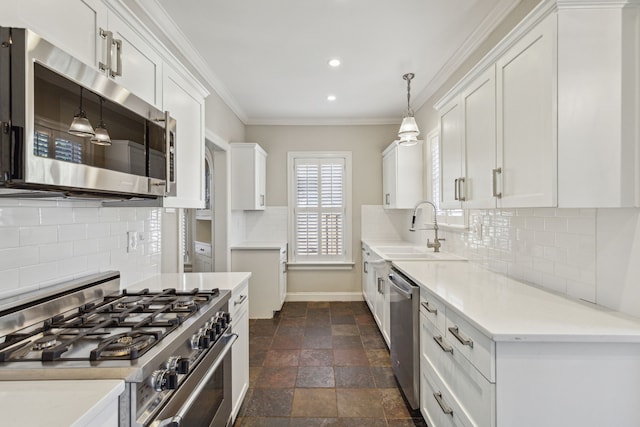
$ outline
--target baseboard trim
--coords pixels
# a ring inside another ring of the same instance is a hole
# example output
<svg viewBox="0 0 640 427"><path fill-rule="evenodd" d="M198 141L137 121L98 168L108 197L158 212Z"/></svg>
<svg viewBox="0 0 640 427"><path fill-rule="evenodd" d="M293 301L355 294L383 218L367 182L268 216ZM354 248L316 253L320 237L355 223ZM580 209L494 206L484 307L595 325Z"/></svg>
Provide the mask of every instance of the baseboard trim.
<svg viewBox="0 0 640 427"><path fill-rule="evenodd" d="M286 302L314 302L337 301L363 301L363 296L361 292L288 292L286 296Z"/></svg>

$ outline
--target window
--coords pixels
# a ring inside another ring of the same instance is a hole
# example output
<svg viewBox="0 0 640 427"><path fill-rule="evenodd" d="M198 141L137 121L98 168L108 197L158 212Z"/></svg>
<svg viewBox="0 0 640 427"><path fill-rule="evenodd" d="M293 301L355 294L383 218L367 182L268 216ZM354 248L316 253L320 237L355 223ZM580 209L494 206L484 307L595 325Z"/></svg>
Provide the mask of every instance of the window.
<svg viewBox="0 0 640 427"><path fill-rule="evenodd" d="M440 203L441 197L440 168L441 164L440 159L440 144L439 131L436 130L429 133L427 136L429 155L431 168L430 181L431 199L435 204L437 208L437 213L438 223L445 225L457 225L461 226L465 224L465 219L463 209L440 209Z"/></svg>
<svg viewBox="0 0 640 427"><path fill-rule="evenodd" d="M38 156L53 158L57 160L61 160L76 163L83 163L83 139L71 135L67 135L54 129L43 126L37 126L34 135L34 154Z"/></svg>
<svg viewBox="0 0 640 427"><path fill-rule="evenodd" d="M289 169L289 223L292 263L350 263L351 256L351 152L290 152L288 160Z"/></svg>

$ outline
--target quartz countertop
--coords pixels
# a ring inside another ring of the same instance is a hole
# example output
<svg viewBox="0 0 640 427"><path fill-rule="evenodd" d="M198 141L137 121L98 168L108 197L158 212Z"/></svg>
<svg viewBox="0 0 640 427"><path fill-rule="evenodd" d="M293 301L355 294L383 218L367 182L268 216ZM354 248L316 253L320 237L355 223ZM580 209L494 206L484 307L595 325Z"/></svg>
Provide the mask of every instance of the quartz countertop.
<svg viewBox="0 0 640 427"><path fill-rule="evenodd" d="M131 285L127 285L125 289L132 290L138 290L147 288L151 291L157 291L169 288L174 288L180 291L188 291L195 288L204 289L211 289L215 288L233 290L251 277L251 272L220 272L202 273L195 272L191 273L166 273L157 275Z"/></svg>
<svg viewBox="0 0 640 427"><path fill-rule="evenodd" d="M232 250L280 250L287 245L287 241L251 241L247 242L243 242L234 244L230 246L231 251Z"/></svg>
<svg viewBox="0 0 640 427"><path fill-rule="evenodd" d="M438 252L434 252L432 248L427 248L426 244L420 245L412 242L402 241L389 241L369 240L363 239L362 242L368 246L370 250L374 252L382 259L386 261L466 261L466 259L455 254L446 251Z"/></svg>
<svg viewBox="0 0 640 427"><path fill-rule="evenodd" d="M527 341L542 342L546 341L583 342L627 342L640 343L640 319L593 304L574 299L529 285L469 263L435 262L394 262L393 265L410 278L432 292L494 341Z"/></svg>
<svg viewBox="0 0 640 427"><path fill-rule="evenodd" d="M68 381L49 380L47 381L0 381L0 410L2 414L2 424L8 426L33 427L51 426L89 427L95 422L95 417L111 403L124 391L124 382L120 380L86 380Z"/></svg>

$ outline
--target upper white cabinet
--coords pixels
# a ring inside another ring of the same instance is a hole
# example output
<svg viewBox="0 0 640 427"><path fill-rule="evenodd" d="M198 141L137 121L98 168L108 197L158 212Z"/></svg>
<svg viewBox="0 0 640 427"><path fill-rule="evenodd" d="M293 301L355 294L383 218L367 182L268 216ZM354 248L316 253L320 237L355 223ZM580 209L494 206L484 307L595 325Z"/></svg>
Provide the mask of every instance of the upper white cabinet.
<svg viewBox="0 0 640 427"><path fill-rule="evenodd" d="M190 81L170 67L165 67L163 83L163 109L170 112L171 117L175 118L177 123L176 136L176 156L177 192L176 197L166 197L163 205L168 206L188 208L204 208L204 149L205 145L204 130L204 99Z"/></svg>
<svg viewBox="0 0 640 427"><path fill-rule="evenodd" d="M459 196L460 186L460 182L464 180L464 166L465 160L463 146L462 115L462 108L459 97L455 97L450 103L443 107L440 113L440 172L441 176L440 183L440 207L447 209L457 209L461 208L461 202Z"/></svg>
<svg viewBox="0 0 640 427"><path fill-rule="evenodd" d="M231 209L236 210L264 210L266 205L266 161L267 153L257 143L231 143L231 184L232 192Z"/></svg>
<svg viewBox="0 0 640 427"><path fill-rule="evenodd" d="M637 159L640 148L640 27L640 8L623 6L638 4L635 0L616 2L589 0L574 2L543 0L530 14L448 93L435 105L440 113L442 204L446 208L586 207L621 207L640 206L640 163Z"/></svg>
<svg viewBox="0 0 640 427"><path fill-rule="evenodd" d="M495 68L491 67L470 84L462 94L461 101L463 112L464 136L462 145L464 150L461 160L462 170L466 172L459 181L458 198L463 201L466 208L483 209L496 207L496 198L492 172L496 167L496 107L495 84Z"/></svg>
<svg viewBox="0 0 640 427"><path fill-rule="evenodd" d="M107 28L100 28L98 34L101 46L99 68L104 69L107 75L114 80L148 102L156 106L162 106L162 60L159 54L154 50L150 44L141 37L134 27L124 22L115 12L109 11Z"/></svg>
<svg viewBox="0 0 640 427"><path fill-rule="evenodd" d="M412 209L423 197L423 149L421 143L411 146L403 146L395 142L386 148L383 154L383 207L389 209Z"/></svg>
<svg viewBox="0 0 640 427"><path fill-rule="evenodd" d="M496 192L500 193L498 205L505 208L518 207L552 207L557 205L557 119L555 106L556 98L556 15L550 15L523 37L497 61L497 106L498 168L494 173L496 182Z"/></svg>

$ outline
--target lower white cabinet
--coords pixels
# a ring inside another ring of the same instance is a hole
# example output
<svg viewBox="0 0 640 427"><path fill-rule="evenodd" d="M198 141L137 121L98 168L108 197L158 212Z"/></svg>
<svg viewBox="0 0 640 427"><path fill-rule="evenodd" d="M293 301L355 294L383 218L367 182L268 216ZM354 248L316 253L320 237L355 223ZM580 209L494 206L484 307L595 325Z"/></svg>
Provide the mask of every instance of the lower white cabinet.
<svg viewBox="0 0 640 427"><path fill-rule="evenodd" d="M272 318L275 312L281 309L286 298L287 288L286 268L287 250L286 244L272 246L255 246L234 247L231 251L231 270L239 272L252 272L252 278L249 286L252 297L249 306L249 318Z"/></svg>
<svg viewBox="0 0 640 427"><path fill-rule="evenodd" d="M195 251L193 263L193 272L213 272L213 266L212 247L210 243L207 243L196 241L194 247L195 247Z"/></svg>
<svg viewBox="0 0 640 427"><path fill-rule="evenodd" d="M238 338L234 344L232 350L232 418L234 422L236 419L249 386L249 281L244 282L233 290L229 304L229 311L232 318L233 332L238 334Z"/></svg>
<svg viewBox="0 0 640 427"><path fill-rule="evenodd" d="M640 321L603 310L522 284L502 276L469 265L437 263L426 265L407 262L394 265L421 284L420 319L420 411L430 427L450 426L517 427L615 426L631 427L640 425L640 407L637 403L640 393Z"/></svg>

